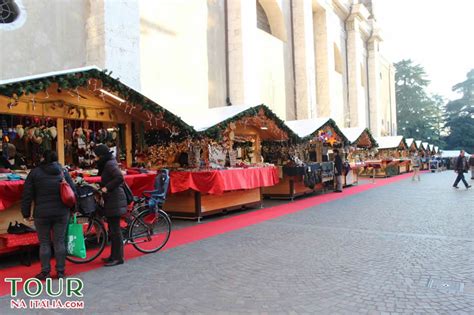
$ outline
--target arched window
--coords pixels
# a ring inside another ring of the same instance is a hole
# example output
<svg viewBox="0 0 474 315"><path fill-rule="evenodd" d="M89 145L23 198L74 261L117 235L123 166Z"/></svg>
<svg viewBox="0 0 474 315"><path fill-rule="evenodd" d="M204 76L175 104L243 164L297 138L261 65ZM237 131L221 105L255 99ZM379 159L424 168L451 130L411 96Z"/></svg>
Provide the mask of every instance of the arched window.
<svg viewBox="0 0 474 315"><path fill-rule="evenodd" d="M14 0L0 0L0 24L7 24L15 22L17 19L19 15L19 9Z"/></svg>
<svg viewBox="0 0 474 315"><path fill-rule="evenodd" d="M262 30L278 38L283 41L287 41L287 35L284 21L283 14L276 0L256 0L257 22L257 27Z"/></svg>
<svg viewBox="0 0 474 315"><path fill-rule="evenodd" d="M260 3L260 1L256 1L257 7L257 27L262 30L270 34L272 34L269 21L264 9Z"/></svg>

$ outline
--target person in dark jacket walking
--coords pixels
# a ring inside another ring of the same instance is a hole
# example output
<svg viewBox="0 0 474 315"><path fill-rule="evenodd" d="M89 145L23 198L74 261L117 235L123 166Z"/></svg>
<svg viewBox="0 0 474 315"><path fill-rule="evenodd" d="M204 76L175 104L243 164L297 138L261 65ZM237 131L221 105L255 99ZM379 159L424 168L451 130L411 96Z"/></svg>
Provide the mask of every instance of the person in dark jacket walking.
<svg viewBox="0 0 474 315"><path fill-rule="evenodd" d="M42 154L40 165L30 172L25 181L23 194L22 198L21 209L25 221L34 221L38 235L40 246L39 252L41 264L41 272L35 277L42 280L50 277L51 265L50 267L51 251L51 234L52 232L56 264L57 278L63 278L65 274L65 263L66 253L65 240L70 210L67 206L63 204L60 194L60 183L64 177L74 191L74 184L68 173L63 171L62 167L58 162L58 157L56 152L48 150ZM31 219L31 204L34 203L33 219Z"/></svg>
<svg viewBox="0 0 474 315"><path fill-rule="evenodd" d="M339 154L339 149L338 151L337 149L333 151L334 153L335 172L336 186L336 192L342 192L343 188L342 177L342 169L343 165L342 160Z"/></svg>
<svg viewBox="0 0 474 315"><path fill-rule="evenodd" d="M464 150L461 150L459 155L456 160L455 165L455 172L458 174L456 179L453 185L454 188L460 188L456 185L462 180L466 188L470 188L472 186L467 183L467 182L464 177L464 173L466 172L467 174L468 170L468 162L466 158L465 159L465 154Z"/></svg>
<svg viewBox="0 0 474 315"><path fill-rule="evenodd" d="M109 257L103 259L105 266L114 266L124 263L123 244L120 222L121 216L125 214L127 210L127 201L123 186L124 182L124 178L118 165L112 153L106 145L101 144L96 147L94 151L97 160L98 174L101 178L100 185L104 200L104 211L103 215L107 218L111 243L111 253Z"/></svg>

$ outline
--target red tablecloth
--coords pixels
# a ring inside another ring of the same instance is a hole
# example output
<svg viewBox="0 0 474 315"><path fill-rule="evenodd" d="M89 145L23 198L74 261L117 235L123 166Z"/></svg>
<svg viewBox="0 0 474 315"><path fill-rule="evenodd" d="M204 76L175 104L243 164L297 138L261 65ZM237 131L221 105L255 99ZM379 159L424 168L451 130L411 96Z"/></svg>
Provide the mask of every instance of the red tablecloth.
<svg viewBox="0 0 474 315"><path fill-rule="evenodd" d="M4 210L11 206L14 203L20 200L22 195L24 184L23 179L18 181L0 181L0 211ZM142 196L143 191L148 190L154 190L154 180L157 174L152 174L148 174L126 175L125 180L130 187L135 196ZM100 181L100 177L86 177L85 180L90 183L96 183Z"/></svg>
<svg viewBox="0 0 474 315"><path fill-rule="evenodd" d="M221 194L226 191L245 189L251 189L260 187L273 186L279 182L278 169L274 167L265 167L261 168L235 169L191 172L185 171L170 172L170 187L171 193L181 192L190 189L203 193L216 194Z"/></svg>
<svg viewBox="0 0 474 315"><path fill-rule="evenodd" d="M5 210L16 202L21 199L22 194L24 185L24 181L22 179L17 181L0 181L0 211Z"/></svg>
<svg viewBox="0 0 474 315"><path fill-rule="evenodd" d="M124 177L126 182L129 186L135 196L141 196L144 191L149 190L154 190L154 182L156 174L149 173L147 174L125 175ZM96 183L100 182L100 177L96 176L94 177L86 177L85 180L89 183Z"/></svg>

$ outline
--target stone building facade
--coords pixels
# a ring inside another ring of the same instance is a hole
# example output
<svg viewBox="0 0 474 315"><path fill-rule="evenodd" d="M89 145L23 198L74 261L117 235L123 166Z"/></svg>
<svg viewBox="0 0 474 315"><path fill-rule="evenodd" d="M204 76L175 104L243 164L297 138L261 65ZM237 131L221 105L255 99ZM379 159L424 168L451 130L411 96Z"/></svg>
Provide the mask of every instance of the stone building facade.
<svg viewBox="0 0 474 315"><path fill-rule="evenodd" d="M377 26L376 4L371 0L85 0L66 1L60 0L0 0L0 3L13 3L17 15L13 22L0 21L0 80L47 72L94 65L110 70L124 82L175 112L192 111L199 114L203 109L230 105L252 105L265 103L283 119L290 120L318 117L330 117L343 127L370 127L375 135L395 135L397 128L393 65L383 57L381 32Z"/></svg>

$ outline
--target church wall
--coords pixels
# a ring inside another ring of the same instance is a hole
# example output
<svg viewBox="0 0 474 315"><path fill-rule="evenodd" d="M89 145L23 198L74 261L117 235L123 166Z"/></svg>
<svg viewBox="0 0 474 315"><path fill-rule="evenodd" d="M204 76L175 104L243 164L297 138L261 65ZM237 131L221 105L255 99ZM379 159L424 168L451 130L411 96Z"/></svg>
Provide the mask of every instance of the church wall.
<svg viewBox="0 0 474 315"><path fill-rule="evenodd" d="M206 0L174 0L172 1L144 1L140 3L140 38L141 78L142 92L164 106L179 111L184 109L198 114L209 107L209 98L208 31L208 4Z"/></svg>
<svg viewBox="0 0 474 315"><path fill-rule="evenodd" d="M0 80L15 78L47 72L81 67L86 65L86 35L85 22L87 14L87 8L82 1L73 1L51 0L46 1L28 0L21 0L25 11L19 14L26 14L24 23L14 30L8 30L4 25L0 26Z"/></svg>

